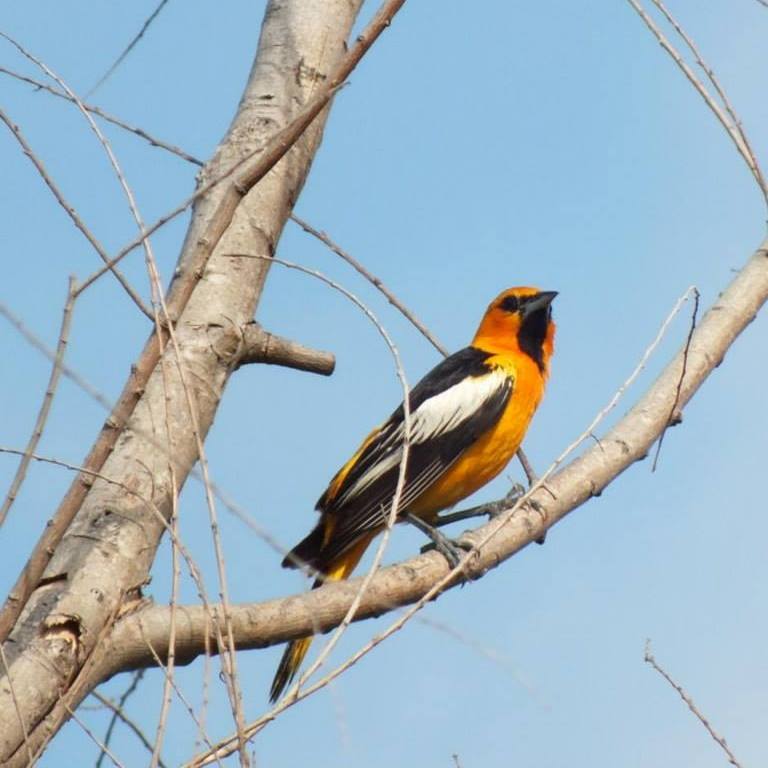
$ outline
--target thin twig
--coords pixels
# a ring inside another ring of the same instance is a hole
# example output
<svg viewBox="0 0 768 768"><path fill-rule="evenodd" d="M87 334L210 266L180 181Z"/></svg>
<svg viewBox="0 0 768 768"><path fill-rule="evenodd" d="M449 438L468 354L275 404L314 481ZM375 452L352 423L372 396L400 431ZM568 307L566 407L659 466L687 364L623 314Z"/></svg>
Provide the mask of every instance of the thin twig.
<svg viewBox="0 0 768 768"><path fill-rule="evenodd" d="M33 54L18 42L1 31L0 34L22 53L26 58L37 66L42 72L55 81L76 105L103 148L112 167L120 186L125 194L129 208L141 235L144 231L144 223L141 216L132 190L110 143L80 99L64 80L44 62ZM151 268L150 263L154 261L150 242L147 236L143 236L140 243L144 249L151 281ZM81 285L75 296L79 296L85 289ZM153 315L149 315L152 319L156 319Z"/></svg>
<svg viewBox="0 0 768 768"><path fill-rule="evenodd" d="M316 229L306 221L292 212L289 217L292 220L306 232L316 238L324 244L333 252L345 261L383 294L387 299L412 325L418 329L421 333L441 355L446 356L450 353L437 339L412 311L407 308L382 281L379 277L375 275L349 253L331 239L326 232Z"/></svg>
<svg viewBox="0 0 768 768"><path fill-rule="evenodd" d="M97 699L104 706L111 710L113 714L113 720L119 720L130 729L143 745L151 754L153 750L152 744L136 722L132 718L127 715L122 707L97 691L94 691L90 694ZM101 752L98 760L96 766L100 766L103 758L107 752ZM159 768L167 768L167 765L160 759L158 762ZM105 737L105 745L109 745L108 744ZM83 705L78 709L84 709Z"/></svg>
<svg viewBox="0 0 768 768"><path fill-rule="evenodd" d="M646 640L644 656L644 661L649 664L674 688L690 710L702 724L715 742L719 745L726 754L728 758L729 763L737 768L741 768L741 764L737 760L733 753L728 746L726 740L716 732L708 720L697 707L695 703L682 687L677 683L673 679L658 663L652 653L650 640Z"/></svg>
<svg viewBox="0 0 768 768"><path fill-rule="evenodd" d="M146 645L154 659L156 665L170 682L177 696L198 728L198 733L209 748L213 749L210 739L196 715L190 702L171 675L170 676L159 655L149 640L145 638ZM220 760L216 759L216 762L221 765Z"/></svg>
<svg viewBox="0 0 768 768"><path fill-rule="evenodd" d="M732 122L732 127L736 130L742 141L747 157L745 158L757 181L764 195L768 198L768 189L757 158L745 133L742 122L738 116L725 91L720 84L712 68L705 62L696 45L692 39L673 16L661 0L652 0L690 50L699 66L704 72L715 90Z"/></svg>
<svg viewBox="0 0 768 768"><path fill-rule="evenodd" d="M33 164L38 173L50 190L58 203L68 215L75 226L85 237L105 264L105 272L112 272L115 277L136 305L147 317L152 318L152 313L146 306L141 298L130 285L124 275L113 265L109 264L110 258L106 250L86 226L73 206L67 201L39 158L32 149L20 129L0 107L0 119L9 129L21 146L24 153ZM81 288L75 294L75 299L80 294ZM1 31L0 36L4 36Z"/></svg>
<svg viewBox="0 0 768 768"><path fill-rule="evenodd" d="M171 612L169 632L169 646L166 661L166 673L164 680L161 709L156 732L155 742L151 757L150 768L156 768L162 763L160 755L167 725L167 721L172 698L172 683L175 666L176 640L176 613L180 572L178 560L178 549L174 541L178 536L178 491L175 479L175 473L171 465L172 499L172 511L170 524L176 536L171 540L172 556L172 583L170 604ZM169 428L168 421L166 414L166 423Z"/></svg>
<svg viewBox="0 0 768 768"><path fill-rule="evenodd" d="M151 15L147 18L139 31L104 74L86 94L86 98L91 95L112 75L141 39L167 3L169 0L161 0Z"/></svg>
<svg viewBox="0 0 768 768"><path fill-rule="evenodd" d="M21 317L0 300L0 313L24 338L30 345L36 349L51 362L55 363L57 352L51 348L37 335L29 328L25 324ZM112 410L114 406L107 397L92 385L74 369L63 362L60 365L61 373L68 378L78 387L108 412Z"/></svg>
<svg viewBox="0 0 768 768"><path fill-rule="evenodd" d="M435 631L443 633L470 649L478 653L507 672L529 694L535 699L539 699L537 691L522 676L507 656L497 649L486 646L478 641L446 623L431 617L422 615L415 617L415 621Z"/></svg>
<svg viewBox="0 0 768 768"><path fill-rule="evenodd" d="M169 338L174 349L177 368L185 397L198 456L198 461L203 480L216 561L219 586L219 594L222 602L227 642L222 637L217 623L217 640L223 647L221 658L226 685L230 698L233 712L239 733L244 729L245 722L242 706L242 693L238 682L236 652L232 628L229 596L223 547L221 543L215 500L204 443L199 424L196 404L188 382L183 359L176 335L162 292L156 267L153 260L149 265L159 294L159 303L168 325ZM249 760L244 739L240 739L241 764L248 768Z"/></svg>
<svg viewBox="0 0 768 768"><path fill-rule="evenodd" d="M103 753L107 755L117 768L124 768L122 763L114 754L107 745L100 741L90 728L80 719L74 710L65 702L63 706L67 709L69 715L80 727L85 733Z"/></svg>
<svg viewBox="0 0 768 768"><path fill-rule="evenodd" d="M111 710L113 714L108 725L104 738L104 746L108 747L118 719L127 724L152 753L152 746L144 734L126 715L124 709L126 702L137 689L147 670L141 669L133 673L131 682L116 703L96 691L91 694ZM95 764L95 768L100 768L106 755L106 751L102 750Z"/></svg>
<svg viewBox="0 0 768 768"><path fill-rule="evenodd" d="M689 352L692 339L696 328L700 297L699 291L694 287L693 289L694 303L688 335L684 346L680 377L677 385L675 397L670 410L665 427L660 436L653 462L651 471L655 472L661 449L665 436L669 427L678 424L682 419L682 415L677 412L683 385L687 370Z"/></svg>
<svg viewBox="0 0 768 768"><path fill-rule="evenodd" d="M133 125L107 112L101 108L83 101L82 105L90 112L110 123L145 140L151 145L165 150L196 166L203 166L204 162L177 146L164 141L150 134L142 128ZM38 80L0 66L0 72L9 76L19 81L28 83L38 90L42 90L59 98L75 103L75 100L64 92Z"/></svg>
<svg viewBox="0 0 768 768"><path fill-rule="evenodd" d="M645 10L639 0L627 0L637 13L665 51L667 52L699 94L724 128L747 165L755 180L767 205L768 205L768 188L764 181L759 167L751 152L751 148L744 142L742 130L730 122L727 112L718 104L677 50L666 37L656 23ZM657 0L652 1L658 5Z"/></svg>
<svg viewBox="0 0 768 768"><path fill-rule="evenodd" d="M74 277L70 277L68 285L67 297L62 315L62 319L56 352L50 377L33 429L25 451L25 455L20 462L0 511L0 527L4 522L8 513L16 498L26 475L31 460L31 456L36 450L45 428L62 370L62 364L68 341L74 303L74 292L75 284Z"/></svg>

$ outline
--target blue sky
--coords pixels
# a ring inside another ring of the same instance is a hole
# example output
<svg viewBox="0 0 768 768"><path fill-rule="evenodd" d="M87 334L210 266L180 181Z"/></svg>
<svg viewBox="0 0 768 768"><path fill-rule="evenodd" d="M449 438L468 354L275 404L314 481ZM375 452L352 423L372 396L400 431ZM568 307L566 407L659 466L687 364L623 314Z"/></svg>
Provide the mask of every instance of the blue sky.
<svg viewBox="0 0 768 768"><path fill-rule="evenodd" d="M388 284L452 350L467 343L489 299L511 284L533 284L560 291L555 307L559 330L550 388L525 443L530 457L542 470L588 423L630 372L676 299L694 283L707 307L764 236L765 212L759 193L723 131L626 2L421 3L411 0L340 93L297 213L330 234ZM269 726L254 744L258 764L282 767L310 758L318 768L391 765L450 766L455 752L464 767L608 765L618 768L668 764L725 765L724 756L663 680L643 662L643 643L650 636L657 657L688 689L746 766L768 762L763 730L768 714L766 516L759 486L768 429L762 386L768 373L765 317L757 317L686 411L684 425L668 433L657 473L642 462L551 532L544 547L531 547L480 582L449 593L423 612L454 634L415 621L321 693ZM231 381L207 446L213 477L249 514L289 546L316 521L311 507L329 479L367 431L390 412L401 396L390 357L375 329L350 302L311 278L274 267L257 316L271 330L337 354L337 370L330 379L264 366L241 370ZM134 53L92 101L205 159L229 124L251 63L264 3L171 1ZM0 218L6 257L0 298L50 344L55 343L69 273L82 277L97 266L96 256L57 208L10 135L1 132ZM0 100L95 232L114 250L135 235L119 187L81 117L69 106L3 77ZM0 24L82 93L91 87L156 4L18 3L3 9ZM729 91L760 158L768 158L765 45L768 11L755 0L669 1ZM115 283L104 280L76 306L68 362L109 398L115 398L147 334L147 324ZM378 294L324 247L288 224L277 255L326 272L368 302L396 339L412 383L438 361L435 351ZM50 366L3 320L0 335L8 374L0 379L0 445L22 447L28 438ZM193 188L195 168L110 127L108 131L148 221L175 206ZM302 578L279 569L279 558L237 519L221 511L232 599L253 602L302 589ZM59 469L35 465L0 536L3 590L7 589L71 478ZM64 380L40 452L79 463L104 418L101 408ZM215 572L202 487L191 481L182 497L182 532L215 589ZM241 654L246 714L259 716L280 650ZM42 760L43 766L81 766L96 750L77 725L68 725ZM684 312L642 376L603 429L629 407L686 336ZM174 765L194 751L195 726L176 702L164 755ZM150 730L160 704L160 675L151 673L128 710ZM171 274L187 219L163 228L153 240L164 275ZM333 658L339 661L388 623L387 618L352 627ZM224 694L211 693L210 734L220 738L232 729ZM412 555L422 542L416 532L398 529L386 558L392 561ZM163 546L149 592L159 600L167 599L169 556ZM121 731L113 747L127 766L147 759L132 737ZM179 679L193 701L200 701L201 665L180 671ZM515 464L475 500L500 497L521 471ZM129 278L147 294L144 269L138 252L125 265ZM11 47L3 43L0 65L34 74ZM0 488L11 481L16 459L0 456ZM88 723L103 730L103 715L86 712ZM105 691L114 696L127 682L117 678ZM194 588L184 585L184 600L196 601Z"/></svg>

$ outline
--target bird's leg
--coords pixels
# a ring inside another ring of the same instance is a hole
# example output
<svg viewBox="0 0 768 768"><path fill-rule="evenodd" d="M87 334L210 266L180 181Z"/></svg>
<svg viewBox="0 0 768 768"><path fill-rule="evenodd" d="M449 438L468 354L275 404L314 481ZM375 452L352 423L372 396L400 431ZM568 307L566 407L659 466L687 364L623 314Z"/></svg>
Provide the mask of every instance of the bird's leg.
<svg viewBox="0 0 768 768"><path fill-rule="evenodd" d="M434 548L444 556L452 569L457 567L464 552L472 548L471 544L458 541L449 538L444 535L434 527L421 519L410 513L406 513L403 517L433 541L431 545L427 545L420 550L424 552Z"/></svg>
<svg viewBox="0 0 768 768"><path fill-rule="evenodd" d="M535 484L538 480L538 476L527 457L527 456L521 446L517 452L517 456L526 476L528 482L529 488Z"/></svg>
<svg viewBox="0 0 768 768"><path fill-rule="evenodd" d="M489 519L493 519L516 503L525 494L525 489L519 484L514 484L511 489L503 499L477 506L457 512L439 516L434 523L435 528L447 525L463 520L487 515Z"/></svg>
<svg viewBox="0 0 768 768"><path fill-rule="evenodd" d="M522 448L519 448L517 452L517 456L524 470L529 484L529 488L533 486L538 481L539 477L533 468ZM534 541L541 546L545 543L547 532L546 531ZM538 504L534 501L531 501L531 505L536 509Z"/></svg>

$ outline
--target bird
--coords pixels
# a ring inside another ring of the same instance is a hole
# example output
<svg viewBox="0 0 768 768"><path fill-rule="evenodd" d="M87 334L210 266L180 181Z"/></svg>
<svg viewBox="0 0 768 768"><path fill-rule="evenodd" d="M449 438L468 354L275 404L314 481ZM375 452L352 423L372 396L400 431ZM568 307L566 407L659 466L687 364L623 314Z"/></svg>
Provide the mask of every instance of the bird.
<svg viewBox="0 0 768 768"><path fill-rule="evenodd" d="M469 346L445 358L419 381L408 394L410 417L407 464L397 512L397 521L411 520L438 542L446 540L431 526L438 521L438 514L475 492L499 474L517 452L545 390L554 345L555 328L551 305L558 293L525 286L506 289L490 303ZM311 532L288 553L281 565L288 568L303 567L318 575L313 587L348 578L374 537L386 527L397 485L405 437L405 415L402 403L383 424L373 430L336 474L315 506L321 517ZM292 640L285 649L270 690L270 700L275 703L296 674L312 642L312 636ZM447 557L451 551L437 546Z"/></svg>

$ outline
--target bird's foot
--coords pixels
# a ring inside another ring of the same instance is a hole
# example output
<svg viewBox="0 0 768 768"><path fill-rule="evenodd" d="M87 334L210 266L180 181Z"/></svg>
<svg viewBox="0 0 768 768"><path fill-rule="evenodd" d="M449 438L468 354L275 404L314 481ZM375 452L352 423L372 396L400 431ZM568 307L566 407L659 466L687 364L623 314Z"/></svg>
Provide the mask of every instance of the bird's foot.
<svg viewBox="0 0 768 768"><path fill-rule="evenodd" d="M434 527L430 525L414 515L408 514L404 517L426 535L432 542L422 547L420 551L423 553L434 549L441 553L446 559L452 569L456 568L459 564L464 554L472 549L473 545L470 542L453 539L447 537Z"/></svg>

